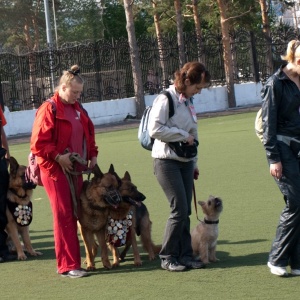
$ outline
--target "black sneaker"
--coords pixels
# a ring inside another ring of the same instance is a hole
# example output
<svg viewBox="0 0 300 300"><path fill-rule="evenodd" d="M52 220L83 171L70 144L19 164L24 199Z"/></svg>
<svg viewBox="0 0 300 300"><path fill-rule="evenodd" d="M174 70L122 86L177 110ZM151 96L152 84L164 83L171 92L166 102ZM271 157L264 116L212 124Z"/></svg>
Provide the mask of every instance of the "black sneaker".
<svg viewBox="0 0 300 300"><path fill-rule="evenodd" d="M181 262L186 268L191 269L198 269L205 268L205 264L199 260L190 260L185 262L183 262L185 263Z"/></svg>
<svg viewBox="0 0 300 300"><path fill-rule="evenodd" d="M172 261L167 259L162 259L161 262L161 267L166 270L176 272L181 272L186 270L186 268L185 266L180 264L176 261Z"/></svg>

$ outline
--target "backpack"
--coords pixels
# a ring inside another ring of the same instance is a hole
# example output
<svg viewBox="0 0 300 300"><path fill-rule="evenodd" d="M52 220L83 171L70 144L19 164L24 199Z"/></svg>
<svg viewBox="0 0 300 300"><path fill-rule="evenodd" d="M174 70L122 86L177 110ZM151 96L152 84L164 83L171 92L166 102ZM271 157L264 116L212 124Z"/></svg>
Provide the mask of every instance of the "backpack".
<svg viewBox="0 0 300 300"><path fill-rule="evenodd" d="M262 124L263 126L262 121L262 109L261 107L257 113L255 120L255 132L257 136L260 140L262 143L263 141L263 129Z"/></svg>
<svg viewBox="0 0 300 300"><path fill-rule="evenodd" d="M150 137L148 130L149 117L152 107L153 106L147 106L144 111L143 115L141 119L138 131L138 138L142 147L147 150L152 150L154 139ZM160 93L163 94L168 97L169 107L169 118L171 118L174 114L174 107L173 100L169 92L168 91L164 91Z"/></svg>
<svg viewBox="0 0 300 300"><path fill-rule="evenodd" d="M37 162L36 155L31 152L30 152L28 156L28 165L26 173L26 175L29 181L30 181L35 185L43 186L43 184L41 180L40 171L40 170L39 166ZM51 103L52 107L52 111L55 117L56 111L56 106L55 102L51 99L47 99L46 101Z"/></svg>

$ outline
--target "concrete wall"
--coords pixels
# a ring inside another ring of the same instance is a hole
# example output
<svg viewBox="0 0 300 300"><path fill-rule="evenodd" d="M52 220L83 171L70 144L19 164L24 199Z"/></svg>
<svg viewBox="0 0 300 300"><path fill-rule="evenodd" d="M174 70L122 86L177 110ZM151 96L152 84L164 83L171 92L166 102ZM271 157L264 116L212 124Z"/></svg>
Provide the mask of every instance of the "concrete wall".
<svg viewBox="0 0 300 300"><path fill-rule="evenodd" d="M128 114L132 116L136 116L136 107L134 98L127 98L125 99L121 99L98 102L84 103L83 105L95 125L101 125L123 121ZM228 109L226 86L218 86L202 90L201 94L195 95L194 98L194 105L197 113L219 111ZM4 113L8 124L5 127L5 129L7 136L11 136L23 134L30 134L36 110L14 112L10 112L6 106ZM243 84L236 84L235 89L236 103L237 107L259 104L261 101L260 95L261 83L245 83ZM157 95L145 95L145 105L147 106L152 104L156 96Z"/></svg>

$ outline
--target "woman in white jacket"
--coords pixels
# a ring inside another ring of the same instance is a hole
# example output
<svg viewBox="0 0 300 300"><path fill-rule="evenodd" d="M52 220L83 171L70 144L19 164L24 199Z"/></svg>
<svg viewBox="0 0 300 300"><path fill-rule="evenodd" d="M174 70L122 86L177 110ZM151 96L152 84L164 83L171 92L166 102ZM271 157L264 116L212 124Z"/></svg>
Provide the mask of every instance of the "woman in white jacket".
<svg viewBox="0 0 300 300"><path fill-rule="evenodd" d="M210 85L210 75L203 64L198 62L188 62L181 69L175 72L175 76L174 85L170 86L167 90L172 97L174 109L174 115L169 119L169 101L167 96L162 94L157 97L154 101L150 116L150 120L148 126L150 136L155 139L152 151L152 156L154 159L154 172L168 200L171 211L167 222L161 251L159 255L161 259L161 267L169 271L183 271L188 268L193 269L198 269L203 267L202 262L193 259L192 252L190 230L190 220L192 195L193 179L198 177L199 171L197 165L197 156L193 157L182 157L175 153L170 147L168 143L173 142L180 142L185 143L192 147L196 147L198 143L197 124L197 118L193 103L193 96Z"/></svg>

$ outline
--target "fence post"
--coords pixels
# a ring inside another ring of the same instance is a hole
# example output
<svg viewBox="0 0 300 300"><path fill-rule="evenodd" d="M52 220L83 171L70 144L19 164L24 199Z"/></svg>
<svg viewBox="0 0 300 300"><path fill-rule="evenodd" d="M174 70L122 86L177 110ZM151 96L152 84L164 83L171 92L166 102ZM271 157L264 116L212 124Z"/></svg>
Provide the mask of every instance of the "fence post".
<svg viewBox="0 0 300 300"><path fill-rule="evenodd" d="M259 72L259 68L257 59L257 55L256 48L255 39L253 31L250 31L250 37L251 47L252 61L252 65L254 77L255 82L258 83L260 80Z"/></svg>

